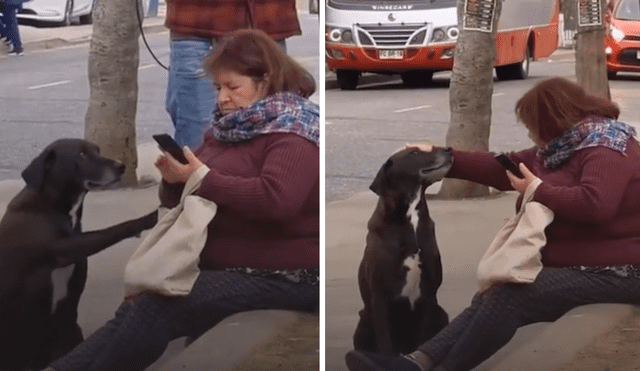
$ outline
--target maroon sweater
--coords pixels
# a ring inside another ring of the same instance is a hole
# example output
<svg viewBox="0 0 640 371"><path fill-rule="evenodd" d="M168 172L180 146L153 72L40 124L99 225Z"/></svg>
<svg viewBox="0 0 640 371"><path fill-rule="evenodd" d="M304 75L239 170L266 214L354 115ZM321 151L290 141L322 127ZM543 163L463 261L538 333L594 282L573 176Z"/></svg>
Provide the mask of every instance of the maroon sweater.
<svg viewBox="0 0 640 371"><path fill-rule="evenodd" d="M640 147L635 139L629 138L626 155L605 147L593 147L575 151L561 167L555 170L545 169L541 159L536 156L537 148L507 154L516 163L522 162L543 181L535 193L534 200L550 208L555 214L554 220L545 231L548 241L542 252L542 261L545 266L599 266L633 264L640 264ZM490 153L466 152L453 150L454 164L447 177L464 179L487 185L502 190L513 190L503 169Z"/></svg>
<svg viewBox="0 0 640 371"><path fill-rule="evenodd" d="M200 196L213 201L218 205L217 213L209 226L207 242L201 256L201 269L240 268L259 268L280 269L319 268L319 149L317 145L295 134L279 133L260 135L251 140L234 144L216 141L209 131L202 147L195 152L199 159L210 168L198 192ZM159 195L163 204L169 206L176 205L184 185L172 185L164 182Z"/></svg>

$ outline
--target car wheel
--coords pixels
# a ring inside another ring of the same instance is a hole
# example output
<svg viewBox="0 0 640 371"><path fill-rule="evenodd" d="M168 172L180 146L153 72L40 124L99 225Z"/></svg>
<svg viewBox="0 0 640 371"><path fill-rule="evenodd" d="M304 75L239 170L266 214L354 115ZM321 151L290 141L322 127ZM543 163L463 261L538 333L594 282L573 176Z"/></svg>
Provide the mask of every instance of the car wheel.
<svg viewBox="0 0 640 371"><path fill-rule="evenodd" d="M97 0L93 0L90 12L87 14L79 17L79 20L81 24L92 24L93 22L93 12L96 6Z"/></svg>
<svg viewBox="0 0 640 371"><path fill-rule="evenodd" d="M342 90L355 90L358 84L360 74L358 71L346 70L338 70L336 73L339 86Z"/></svg>
<svg viewBox="0 0 640 371"><path fill-rule="evenodd" d="M416 71L410 71L401 73L401 78L405 86L412 87L421 87L428 86L432 81L433 75L433 71L423 70Z"/></svg>
<svg viewBox="0 0 640 371"><path fill-rule="evenodd" d="M61 23L60 22L60 26L69 26L71 23L72 14L73 6L73 0L68 0L65 6L64 17Z"/></svg>
<svg viewBox="0 0 640 371"><path fill-rule="evenodd" d="M521 62L503 66L496 67L496 74L498 79L502 80L525 79L528 77L530 64L531 60L529 47L525 47L525 53L524 60Z"/></svg>

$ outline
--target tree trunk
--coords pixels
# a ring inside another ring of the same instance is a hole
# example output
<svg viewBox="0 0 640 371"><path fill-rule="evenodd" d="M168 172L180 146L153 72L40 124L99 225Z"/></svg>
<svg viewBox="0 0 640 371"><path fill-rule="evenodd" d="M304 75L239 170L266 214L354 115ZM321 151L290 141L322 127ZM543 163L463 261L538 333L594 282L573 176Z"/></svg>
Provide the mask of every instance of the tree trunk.
<svg viewBox="0 0 640 371"><path fill-rule="evenodd" d="M584 88L587 93L607 99L611 99L608 81L606 65L606 59L604 47L604 21L602 16L606 8L606 0L600 0L600 24L589 26L578 26L578 32L576 38L576 59L575 70L578 84Z"/></svg>
<svg viewBox="0 0 640 371"><path fill-rule="evenodd" d="M451 114L450 123L446 137L446 145L455 149L466 150L488 150L491 119L491 104L493 89L493 66L495 51L495 34L501 9L501 0L493 0L495 8L492 31L488 32L467 29L463 28L463 19L465 0L458 0L458 25L460 33L454 52L454 62L450 86L450 106ZM439 195L444 198L460 198L485 196L489 194L488 188L479 184L461 180L447 178L443 182Z"/></svg>
<svg viewBox="0 0 640 371"><path fill-rule="evenodd" d="M90 88L89 106L85 118L85 139L98 145L105 157L121 161L125 164L126 170L122 180L124 186L137 186L137 178L136 174L137 158L135 120L137 111L139 52L138 38L140 34L136 9L138 0L102 0L96 2L93 15L94 19L92 40L90 46L88 69Z"/></svg>

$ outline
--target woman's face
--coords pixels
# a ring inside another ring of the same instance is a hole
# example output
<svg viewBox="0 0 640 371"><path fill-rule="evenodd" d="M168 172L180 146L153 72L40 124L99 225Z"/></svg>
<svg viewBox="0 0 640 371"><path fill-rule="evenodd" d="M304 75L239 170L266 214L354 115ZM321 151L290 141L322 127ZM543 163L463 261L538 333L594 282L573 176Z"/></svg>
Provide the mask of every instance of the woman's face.
<svg viewBox="0 0 640 371"><path fill-rule="evenodd" d="M221 70L213 73L214 83L218 92L218 105L222 114L226 115L236 110L247 107L258 100L264 97L265 83L261 82L256 83L251 77L243 75L233 71L225 70Z"/></svg>
<svg viewBox="0 0 640 371"><path fill-rule="evenodd" d="M538 134L532 131L532 129L529 129L528 132L528 136L534 143L537 147L544 147L546 144L546 142L545 142L539 138Z"/></svg>
<svg viewBox="0 0 640 371"><path fill-rule="evenodd" d="M543 147L547 144L540 137L538 133L538 129L533 127L533 126L527 124L527 122L520 117L518 117L518 120L524 125L528 132L528 136L534 143L537 147Z"/></svg>

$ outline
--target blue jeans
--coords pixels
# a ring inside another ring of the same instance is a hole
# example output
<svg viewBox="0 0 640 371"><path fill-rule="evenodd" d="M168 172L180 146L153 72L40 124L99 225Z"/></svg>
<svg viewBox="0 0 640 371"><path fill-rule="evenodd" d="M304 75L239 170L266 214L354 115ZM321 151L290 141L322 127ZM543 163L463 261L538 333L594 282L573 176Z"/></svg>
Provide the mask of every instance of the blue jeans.
<svg viewBox="0 0 640 371"><path fill-rule="evenodd" d="M193 150L197 149L203 142L205 132L210 128L210 124L217 101L217 93L211 80L205 73L202 65L204 58L216 47L216 40L197 39L188 39L172 40L170 44L170 59L169 74L166 98L166 109L170 116L175 129L174 139L182 146L188 146ZM286 53L286 44L284 39L278 43Z"/></svg>
<svg viewBox="0 0 640 371"><path fill-rule="evenodd" d="M16 14L22 5L16 5L10 4L0 1L0 11L2 14L0 25L0 35L7 38L13 45L14 50L18 52L22 52L23 50L22 45L19 34L18 24Z"/></svg>
<svg viewBox="0 0 640 371"><path fill-rule="evenodd" d="M212 82L206 74L202 66L202 62L215 45L215 41L211 41L203 39L186 39L184 40L172 40L170 44L170 61L168 82L166 98L166 109L170 116L175 129L174 139L182 146L189 146L193 151L203 143L204 133L208 130L215 106L217 94Z"/></svg>
<svg viewBox="0 0 640 371"><path fill-rule="evenodd" d="M300 284L272 278L265 278L234 272L203 270L188 296L170 298L151 295L142 296L123 303L116 312L115 317L95 332L67 355L51 364L54 369L60 371L103 371L108 370L131 371L142 371L162 355L168 343L173 339L184 336L198 337L228 316L240 312L263 309L282 309L304 311L317 311L319 303L319 285Z"/></svg>

